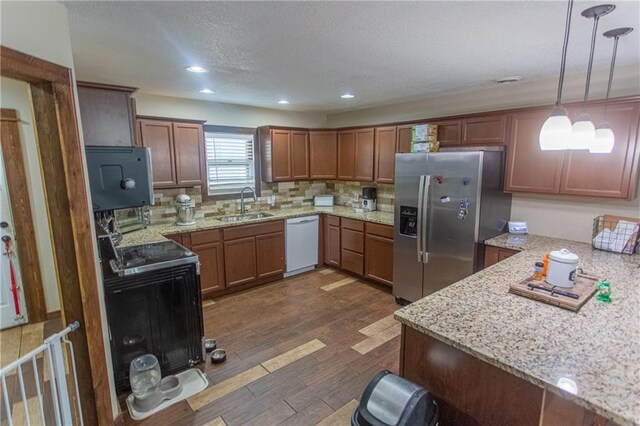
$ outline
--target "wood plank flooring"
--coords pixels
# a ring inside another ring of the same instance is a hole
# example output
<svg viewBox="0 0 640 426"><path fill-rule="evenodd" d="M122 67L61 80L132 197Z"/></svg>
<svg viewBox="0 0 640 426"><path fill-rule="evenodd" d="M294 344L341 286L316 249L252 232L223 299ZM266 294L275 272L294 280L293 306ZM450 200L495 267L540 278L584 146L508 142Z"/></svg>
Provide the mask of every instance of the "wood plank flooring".
<svg viewBox="0 0 640 426"><path fill-rule="evenodd" d="M206 390L186 401L182 401L140 422L132 421L123 405L124 424L167 425L285 425L300 426L321 424L328 425L347 425L366 384L382 368L398 373L400 339L396 329L400 327L391 315L398 308L388 288L370 283L329 268L318 270L247 291L219 298L203 307L206 337L216 338L219 347L227 350L227 362L213 365L209 360L199 366L207 375L210 383Z"/></svg>

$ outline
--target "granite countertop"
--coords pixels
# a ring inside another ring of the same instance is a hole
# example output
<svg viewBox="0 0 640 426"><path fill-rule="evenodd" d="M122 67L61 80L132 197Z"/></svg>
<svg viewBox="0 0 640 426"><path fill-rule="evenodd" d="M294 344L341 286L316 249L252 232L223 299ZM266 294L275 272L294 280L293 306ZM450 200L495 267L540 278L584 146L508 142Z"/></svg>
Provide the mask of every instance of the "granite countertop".
<svg viewBox="0 0 640 426"><path fill-rule="evenodd" d="M166 235L181 233L187 233L204 230L215 229L265 222L322 213L387 225L393 226L394 217L393 213L379 211L359 213L352 208L339 206L329 207L312 207L294 208L264 211L274 216L232 223L227 223L217 220L214 216L197 219L195 225L185 226L179 226L175 224L175 219L164 219L156 221L152 218L152 224L145 229L131 232L123 235L123 240L118 247L125 247L167 240Z"/></svg>
<svg viewBox="0 0 640 426"><path fill-rule="evenodd" d="M523 242L516 244L506 234L486 241L490 245L522 251L504 260L395 312L396 319L411 327L574 402L618 423L640 425L640 256L616 254L592 249L589 244L527 234ZM541 260L548 251L566 247L580 257L579 265L587 273L611 281L613 303L607 304L592 297L577 313L508 293L509 285L531 276L534 262ZM559 379L568 379L576 384L574 393L559 387Z"/></svg>

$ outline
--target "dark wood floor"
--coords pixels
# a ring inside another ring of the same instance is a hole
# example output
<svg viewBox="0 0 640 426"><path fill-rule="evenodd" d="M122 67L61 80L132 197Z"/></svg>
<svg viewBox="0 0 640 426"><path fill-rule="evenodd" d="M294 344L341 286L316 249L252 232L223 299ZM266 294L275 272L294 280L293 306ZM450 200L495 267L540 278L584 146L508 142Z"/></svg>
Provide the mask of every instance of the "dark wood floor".
<svg viewBox="0 0 640 426"><path fill-rule="evenodd" d="M205 336L217 339L218 346L227 350L228 356L226 363L214 365L208 360L202 367L209 379L209 388L193 398L180 402L141 422L135 422L125 413L125 424L174 425L220 425L261 424L314 425L324 420L324 424L346 424L355 404L371 377L382 369L398 372L399 352L399 325L389 316L398 308L388 288L356 279L333 269L322 269L251 290L204 303Z"/></svg>

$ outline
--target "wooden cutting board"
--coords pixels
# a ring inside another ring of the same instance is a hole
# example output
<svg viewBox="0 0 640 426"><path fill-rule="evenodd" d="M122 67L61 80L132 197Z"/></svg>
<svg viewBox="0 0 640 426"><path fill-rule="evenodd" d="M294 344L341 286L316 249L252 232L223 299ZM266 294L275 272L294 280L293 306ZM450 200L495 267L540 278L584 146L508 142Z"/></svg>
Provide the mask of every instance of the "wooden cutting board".
<svg viewBox="0 0 640 426"><path fill-rule="evenodd" d="M596 290L596 283L600 280L594 277L578 274L576 277L576 282L574 286L570 288L559 287L549 284L545 281L536 280L531 277L518 283L510 285L509 292L515 294L556 306L576 312L580 309L593 294ZM532 289L528 287L529 282L550 289L554 289L568 291L579 295L578 299L556 294L554 295L547 291L539 289Z"/></svg>

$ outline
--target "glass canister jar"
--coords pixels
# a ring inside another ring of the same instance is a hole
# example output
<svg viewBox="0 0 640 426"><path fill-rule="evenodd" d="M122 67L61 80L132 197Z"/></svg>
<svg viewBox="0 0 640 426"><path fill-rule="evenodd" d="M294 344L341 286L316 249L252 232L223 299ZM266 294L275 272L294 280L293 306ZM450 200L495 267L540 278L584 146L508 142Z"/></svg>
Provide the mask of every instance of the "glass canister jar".
<svg viewBox="0 0 640 426"><path fill-rule="evenodd" d="M137 396L142 396L150 394L157 390L161 380L161 372L158 360L153 354L145 354L134 359L131 363L129 376L130 384L133 394Z"/></svg>

